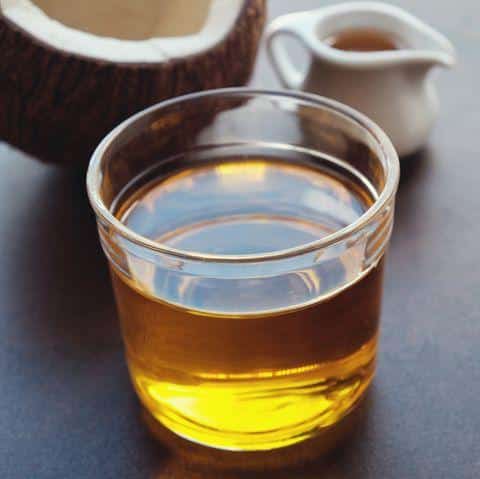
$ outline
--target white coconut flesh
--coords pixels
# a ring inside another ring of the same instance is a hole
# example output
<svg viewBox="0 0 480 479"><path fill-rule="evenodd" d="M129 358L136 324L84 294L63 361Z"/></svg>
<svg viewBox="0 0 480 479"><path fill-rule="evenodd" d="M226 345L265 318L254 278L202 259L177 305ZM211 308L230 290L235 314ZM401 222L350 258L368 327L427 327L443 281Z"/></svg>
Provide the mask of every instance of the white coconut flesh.
<svg viewBox="0 0 480 479"><path fill-rule="evenodd" d="M0 7L4 16L39 40L54 48L89 57L115 62L139 62L156 63L175 58L201 53L213 47L223 39L233 27L245 0L32 0L0 0Z"/></svg>

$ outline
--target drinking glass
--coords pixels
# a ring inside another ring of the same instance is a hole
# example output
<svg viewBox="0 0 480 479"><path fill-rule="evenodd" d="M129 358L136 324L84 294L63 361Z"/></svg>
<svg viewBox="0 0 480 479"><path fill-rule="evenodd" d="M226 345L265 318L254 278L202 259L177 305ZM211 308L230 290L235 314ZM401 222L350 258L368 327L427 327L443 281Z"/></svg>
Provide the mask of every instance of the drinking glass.
<svg viewBox="0 0 480 479"><path fill-rule="evenodd" d="M395 196L399 178L399 162L393 146L384 133L365 116L335 101L308 94L240 89L225 89L192 94L163 102L133 116L109 134L93 154L87 176L88 193L97 217L100 240L109 263L132 383L144 407L162 425L183 438L214 448L242 451L268 450L288 446L327 431L357 407L374 376L382 293L383 258L392 232Z"/></svg>

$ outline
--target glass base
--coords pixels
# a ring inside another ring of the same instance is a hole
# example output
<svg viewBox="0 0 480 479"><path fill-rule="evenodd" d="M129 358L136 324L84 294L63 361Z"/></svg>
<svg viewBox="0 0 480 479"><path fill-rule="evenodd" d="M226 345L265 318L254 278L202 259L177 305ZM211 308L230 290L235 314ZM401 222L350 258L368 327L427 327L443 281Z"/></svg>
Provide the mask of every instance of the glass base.
<svg viewBox="0 0 480 479"><path fill-rule="evenodd" d="M179 464L189 464L195 466L219 469L238 469L247 470L303 467L305 463L312 462L327 455L348 442L355 439L364 428L367 422L371 404L370 395L367 391L351 411L334 425L317 430L313 436L290 446L268 450L254 451L232 451L209 447L185 439L168 429L157 420L146 408L142 407L142 418L153 437L164 445L176 456L180 458Z"/></svg>
<svg viewBox="0 0 480 479"><path fill-rule="evenodd" d="M222 430L210 428L195 422L185 417L174 413L170 410L160 409L148 411L148 423L151 429L156 431L160 428L168 430L178 437L203 447L213 448L218 450L251 452L260 451L269 451L290 446L319 437L327 438L330 431L355 409L364 395L373 377L373 371L370 371L368 377L363 377L361 382L352 395L337 403L337 413L330 412L327 419L323 413L312 417L309 420L280 429L261 432L245 432ZM322 398L318 398L319 402L322 403Z"/></svg>

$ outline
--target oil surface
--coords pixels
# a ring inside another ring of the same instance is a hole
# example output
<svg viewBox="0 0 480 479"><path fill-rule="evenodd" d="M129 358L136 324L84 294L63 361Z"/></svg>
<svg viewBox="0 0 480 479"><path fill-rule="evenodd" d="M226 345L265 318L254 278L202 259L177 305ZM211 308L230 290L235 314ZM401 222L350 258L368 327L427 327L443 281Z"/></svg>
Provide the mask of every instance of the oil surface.
<svg viewBox="0 0 480 479"><path fill-rule="evenodd" d="M300 271L285 278L273 274L269 288L245 287L247 281L209 280L205 285L199 277L176 281L161 271L136 269L130 279L111 266L130 370L135 387L145 405L159 421L179 435L203 444L231 450L258 450L290 445L314 434L318 429L334 424L350 411L367 387L373 375L376 352L383 263L361 276L350 270L350 262L335 258L321 273ZM301 245L328 235L358 219L374 201L370 191L346 171L310 167L306 164L288 164L265 157L225 159L221 162L186 168L139 185L117 202L116 215L121 221L139 234L175 248L211 254L237 255L265 253ZM317 300L301 303L306 293ZM340 290L347 277L349 286Z"/></svg>

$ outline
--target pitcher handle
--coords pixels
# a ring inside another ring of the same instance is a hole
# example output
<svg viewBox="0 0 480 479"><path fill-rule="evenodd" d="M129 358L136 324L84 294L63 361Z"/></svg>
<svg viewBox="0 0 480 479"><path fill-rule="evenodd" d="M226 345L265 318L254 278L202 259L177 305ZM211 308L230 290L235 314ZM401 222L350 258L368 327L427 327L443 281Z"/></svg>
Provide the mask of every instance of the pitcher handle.
<svg viewBox="0 0 480 479"><path fill-rule="evenodd" d="M292 15L287 15L278 19L270 24L266 32L266 44L268 56L281 82L286 88L295 89L300 89L305 79L305 75L300 72L293 64L290 59L285 47L280 41L282 36L290 36L300 41L310 53L310 48L301 32L297 31L298 25L289 20Z"/></svg>

